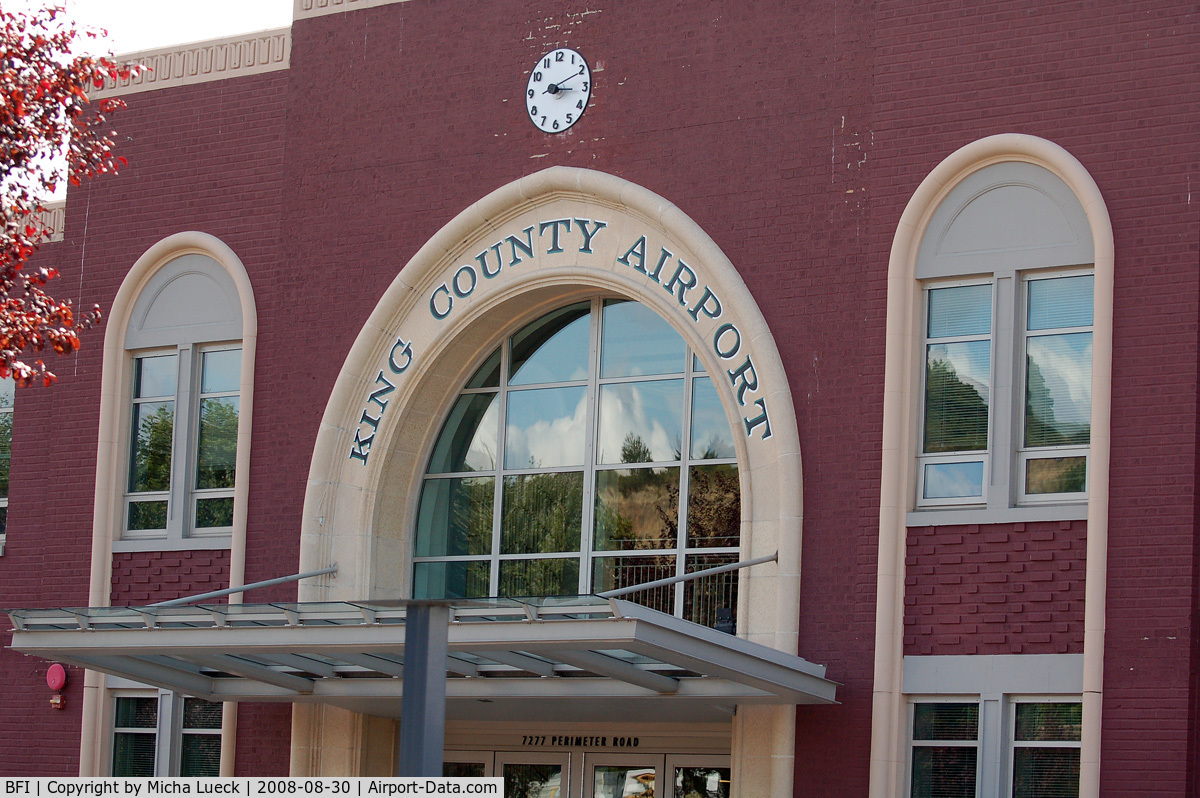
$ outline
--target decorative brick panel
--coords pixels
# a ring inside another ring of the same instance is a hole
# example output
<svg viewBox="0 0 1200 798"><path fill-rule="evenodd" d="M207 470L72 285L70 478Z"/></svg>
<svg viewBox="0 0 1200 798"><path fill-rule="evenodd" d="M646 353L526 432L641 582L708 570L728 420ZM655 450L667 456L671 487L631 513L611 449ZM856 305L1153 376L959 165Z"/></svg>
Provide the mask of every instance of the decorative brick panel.
<svg viewBox="0 0 1200 798"><path fill-rule="evenodd" d="M908 655L1082 653L1086 556L1086 521L1042 523L909 528L907 545L904 654Z"/></svg>
<svg viewBox="0 0 1200 798"><path fill-rule="evenodd" d="M148 552L118 552L113 555L110 602L112 606L139 606L229 588L229 552L225 550L197 550L191 551ZM227 598L219 598L213 603L225 603Z"/></svg>

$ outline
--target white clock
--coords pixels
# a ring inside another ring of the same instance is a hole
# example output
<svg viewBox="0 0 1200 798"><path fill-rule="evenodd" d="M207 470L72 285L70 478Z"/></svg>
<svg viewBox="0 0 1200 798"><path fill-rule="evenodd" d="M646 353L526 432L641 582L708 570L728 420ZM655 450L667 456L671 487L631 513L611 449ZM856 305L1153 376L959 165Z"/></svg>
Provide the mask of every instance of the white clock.
<svg viewBox="0 0 1200 798"><path fill-rule="evenodd" d="M553 134L565 131L579 120L587 106L592 88L590 70L586 61L578 52L568 48L559 48L540 58L531 71L526 93L527 111L532 122L542 131Z"/></svg>

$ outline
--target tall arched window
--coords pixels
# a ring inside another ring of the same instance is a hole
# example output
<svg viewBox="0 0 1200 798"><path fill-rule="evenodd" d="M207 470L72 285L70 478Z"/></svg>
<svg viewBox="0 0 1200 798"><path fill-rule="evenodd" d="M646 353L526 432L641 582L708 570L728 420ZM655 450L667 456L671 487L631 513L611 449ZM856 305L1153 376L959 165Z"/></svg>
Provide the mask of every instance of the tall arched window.
<svg viewBox="0 0 1200 798"><path fill-rule="evenodd" d="M677 332L650 309L633 301L599 298L556 309L520 329L495 350L469 379L451 409L427 463L416 527L413 588L417 598L570 595L600 592L737 562L741 511L738 471L731 430L713 383ZM630 598L669 613L712 625L719 610L736 608L736 571L634 594Z"/></svg>

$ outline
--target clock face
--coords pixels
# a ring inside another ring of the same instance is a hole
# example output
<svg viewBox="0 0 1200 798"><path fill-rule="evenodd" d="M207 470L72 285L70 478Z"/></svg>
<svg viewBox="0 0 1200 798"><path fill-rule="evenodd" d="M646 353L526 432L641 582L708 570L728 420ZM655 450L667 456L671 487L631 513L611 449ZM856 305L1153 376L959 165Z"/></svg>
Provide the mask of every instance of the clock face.
<svg viewBox="0 0 1200 798"><path fill-rule="evenodd" d="M527 111L532 122L541 130L548 133L559 133L566 130L579 120L587 106L591 91L590 69L582 56L575 51L567 48L559 48L540 58L531 71L526 93Z"/></svg>

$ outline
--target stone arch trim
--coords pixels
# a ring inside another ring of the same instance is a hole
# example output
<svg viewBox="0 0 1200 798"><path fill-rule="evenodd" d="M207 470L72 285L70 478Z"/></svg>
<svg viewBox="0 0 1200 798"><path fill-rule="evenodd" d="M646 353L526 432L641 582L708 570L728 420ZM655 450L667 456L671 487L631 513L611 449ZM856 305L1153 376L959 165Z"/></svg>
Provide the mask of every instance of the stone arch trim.
<svg viewBox="0 0 1200 798"><path fill-rule="evenodd" d="M338 564L338 575L301 586L301 600L399 598L409 595L407 566L412 548L409 536L423 465L446 410L472 370L512 329L554 306L598 292L629 297L652 307L685 337L714 377L736 436L743 483L742 554L746 558L779 553L779 561L743 571L738 613L742 636L795 653L798 631L802 485L799 439L787 376L767 324L736 268L707 235L677 207L644 188L614 176L586 169L552 167L496 189L450 221L417 252L386 290L348 354L325 411L314 450L304 504L300 569L307 570ZM781 782L757 794L790 794L795 723L779 722L788 740L778 740L775 752L749 751L744 767L756 756L773 756ZM639 263L638 239L644 239L645 253ZM782 748L788 765L777 766Z"/></svg>
<svg viewBox="0 0 1200 798"><path fill-rule="evenodd" d="M1018 162L1041 166L1065 182L1084 208L1094 248L1094 305L1091 439L1086 562L1083 716L1080 796L1098 796L1109 482L1114 245L1111 221L1099 188L1084 166L1062 147L1042 138L1023 134L998 134L968 144L948 156L923 180L908 203L899 221L889 257L875 658L872 727L870 796L904 795L905 741L902 681L906 514L912 489L910 463L916 450L911 420L918 400L914 376L920 368L914 359L920 300L915 268L922 239L941 201L964 179L992 164Z"/></svg>
<svg viewBox="0 0 1200 798"><path fill-rule="evenodd" d="M89 606L108 606L111 589L112 545L121 528L121 501L126 419L132 385L131 365L126 348L126 332L142 291L165 265L181 255L200 254L213 259L225 271L236 289L241 313L242 369L240 388L240 414L245 423L239 426L235 471L234 512L230 564L230 587L244 583L246 527L249 486L249 468L257 323L256 307L249 277L240 259L232 249L217 237L196 230L174 234L152 245L131 267L113 299L104 336L89 597ZM103 767L100 756L106 731L103 725L103 676L89 670L85 681L80 766L80 775L99 776ZM235 711L224 712L221 774L232 775L232 745L223 742L232 739Z"/></svg>

